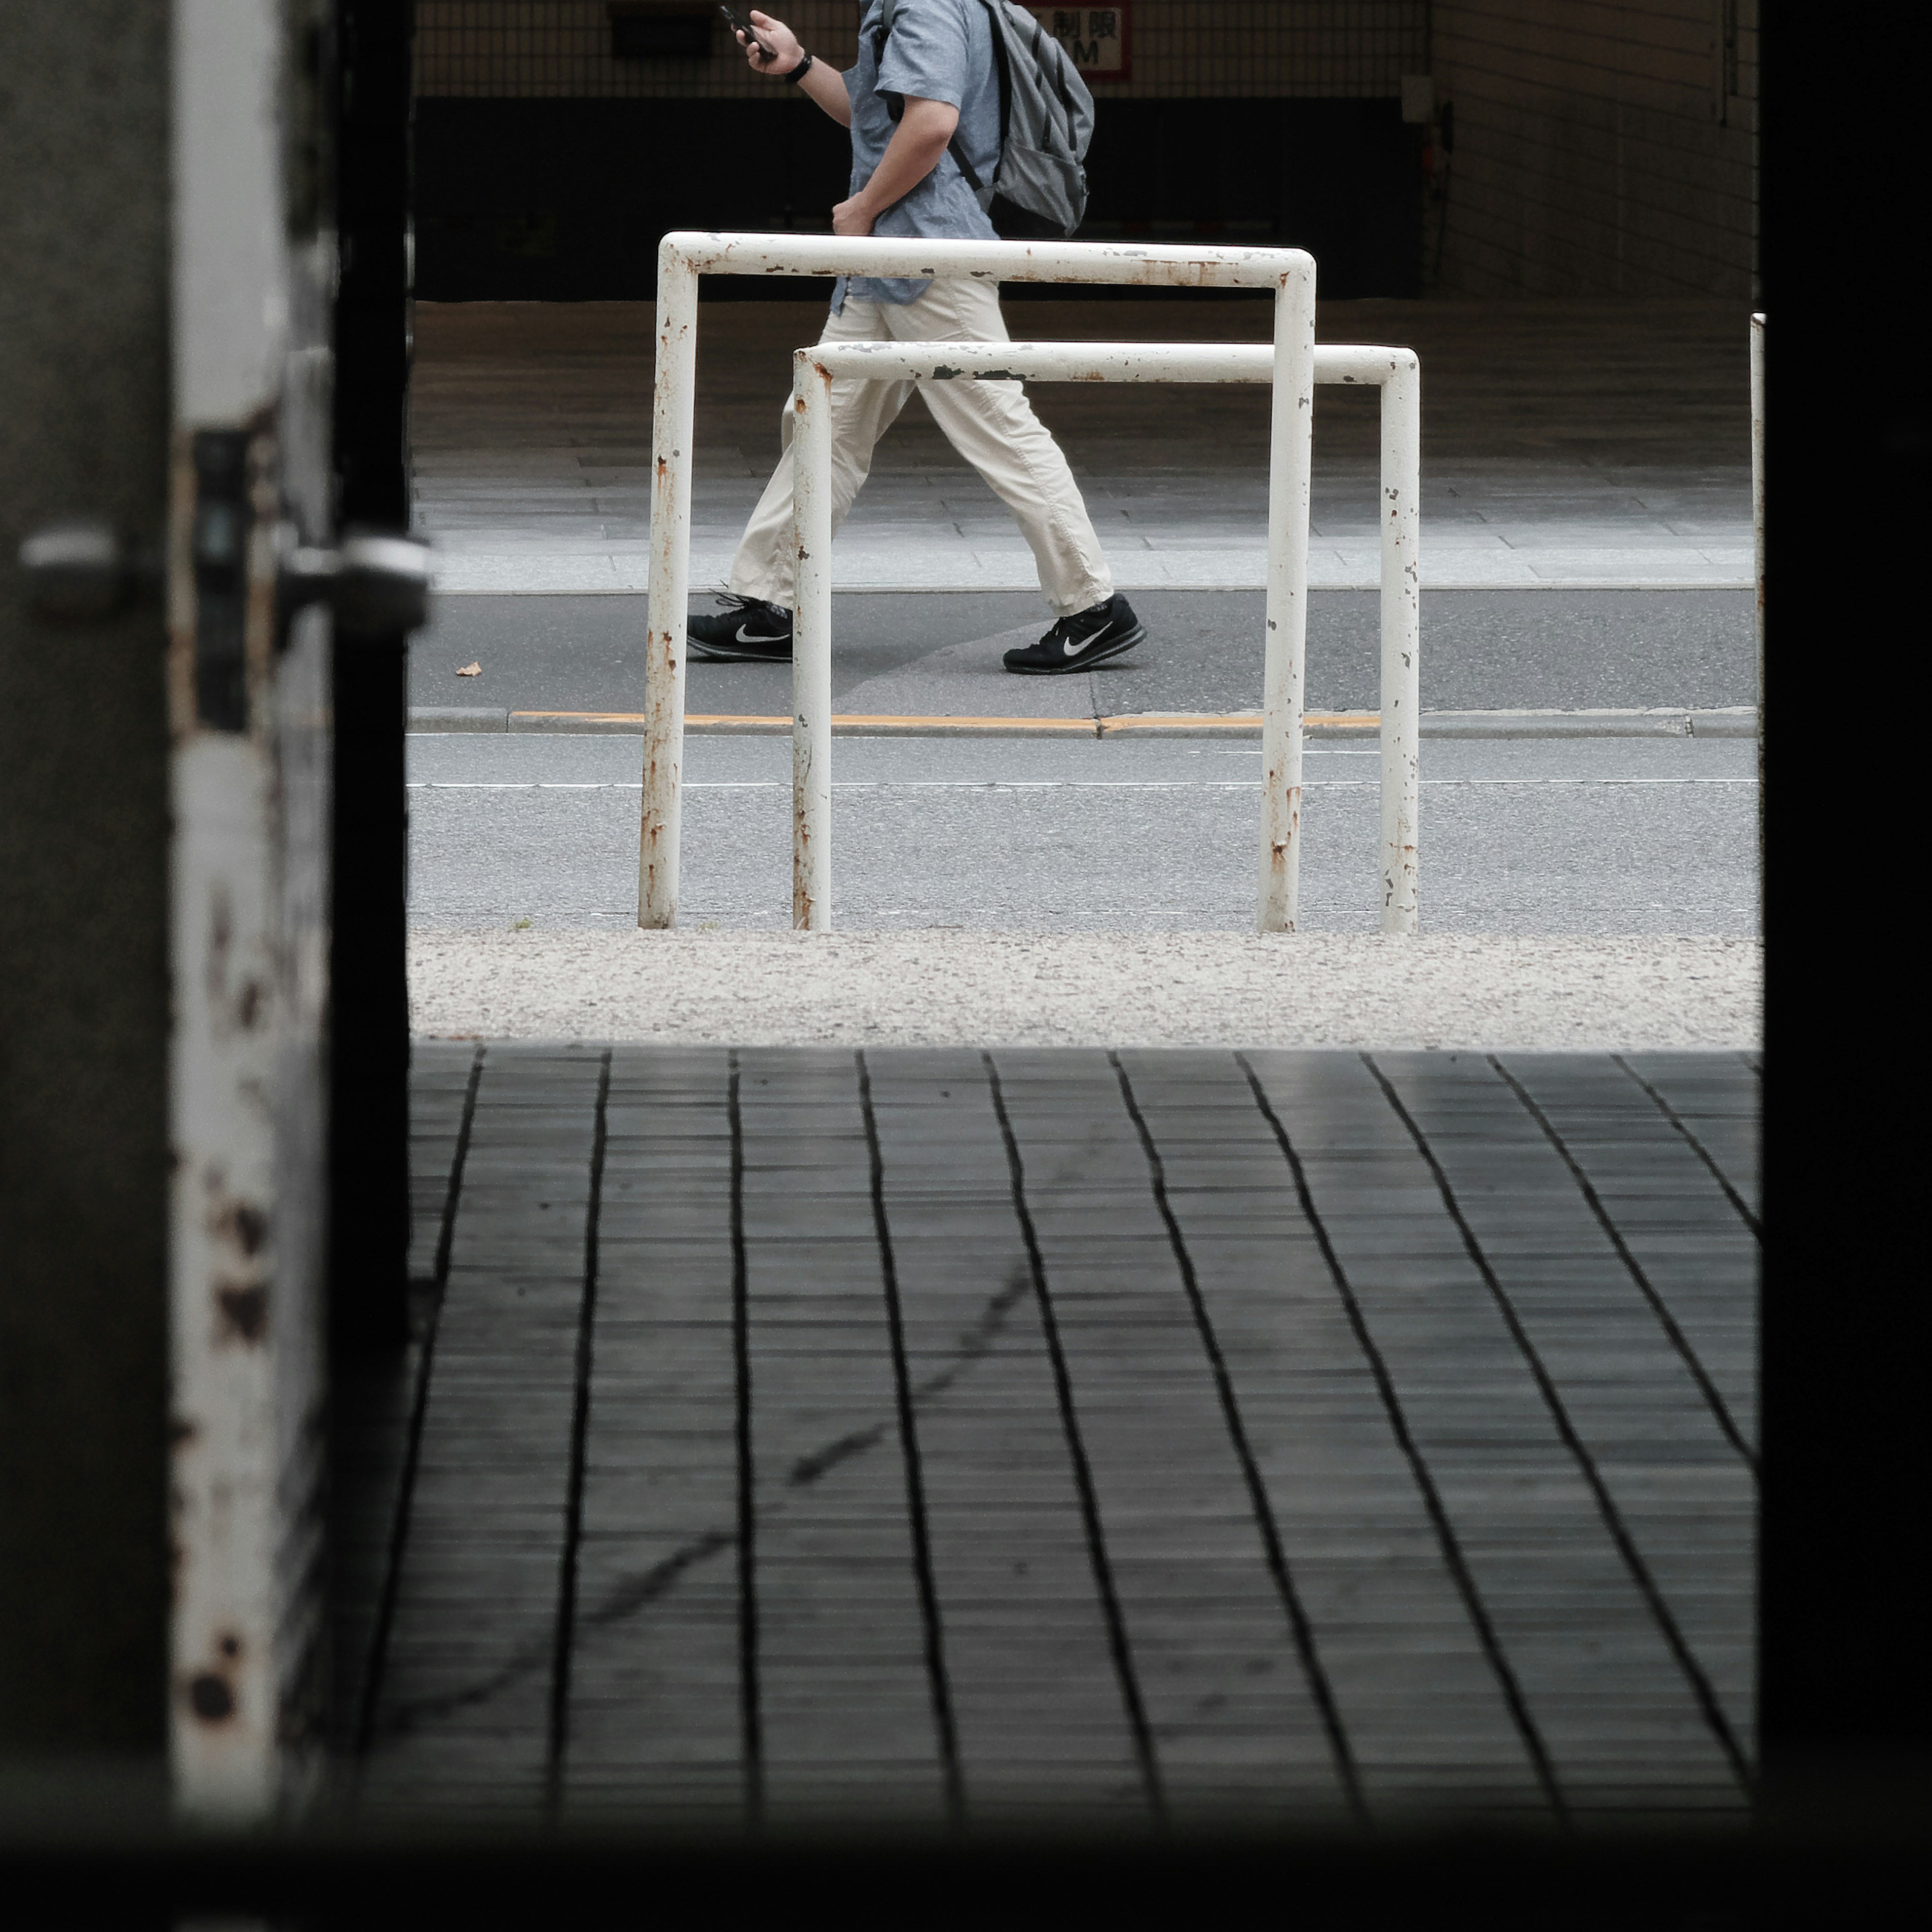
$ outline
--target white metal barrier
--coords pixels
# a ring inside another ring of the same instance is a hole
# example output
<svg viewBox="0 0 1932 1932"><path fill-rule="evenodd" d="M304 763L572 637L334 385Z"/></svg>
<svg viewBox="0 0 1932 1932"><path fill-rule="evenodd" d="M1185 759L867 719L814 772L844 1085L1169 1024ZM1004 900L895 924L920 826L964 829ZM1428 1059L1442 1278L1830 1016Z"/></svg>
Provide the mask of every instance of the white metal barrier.
<svg viewBox="0 0 1932 1932"><path fill-rule="evenodd" d="M685 668L698 278L705 273L824 277L843 274L1119 285L1268 288L1275 292L1272 399L1274 458L1270 482L1270 550L1264 681L1270 712L1286 718L1292 680L1294 728L1264 744L1264 844L1261 924L1267 931L1292 927L1295 834L1300 817L1300 677L1304 655L1314 349L1315 262L1302 250L1188 248L1064 242L980 242L676 232L660 243L657 286L657 345L638 920L646 928L674 926L678 902Z"/></svg>
<svg viewBox="0 0 1932 1932"><path fill-rule="evenodd" d="M1754 312L1749 320L1753 526L1754 529L1754 624L1760 766L1764 735L1764 694L1766 608L1766 315Z"/></svg>
<svg viewBox="0 0 1932 1932"><path fill-rule="evenodd" d="M794 926L806 930L830 928L831 884L831 382L835 380L1007 380L1100 382L1270 382L1276 352L1266 344L964 343L944 341L822 344L796 351L794 360L794 490L797 561L794 658ZM1417 357L1408 349L1351 346L1315 350L1314 380L1382 388L1381 572L1382 922L1384 932L1412 932L1418 917L1420 376ZM1263 705L1264 785L1258 904L1260 930L1294 930L1298 914L1304 655L1302 626L1279 646L1270 598ZM1306 515L1297 524L1286 492L1270 490L1268 584L1286 574L1286 552L1306 561ZM1290 444L1306 427L1274 413L1273 472L1294 460Z"/></svg>

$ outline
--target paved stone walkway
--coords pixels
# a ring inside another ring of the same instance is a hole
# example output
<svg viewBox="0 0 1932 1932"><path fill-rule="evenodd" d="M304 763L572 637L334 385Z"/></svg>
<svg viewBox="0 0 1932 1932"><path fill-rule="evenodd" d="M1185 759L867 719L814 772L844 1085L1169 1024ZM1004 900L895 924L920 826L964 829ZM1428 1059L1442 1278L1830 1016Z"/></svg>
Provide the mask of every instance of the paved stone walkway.
<svg viewBox="0 0 1932 1932"><path fill-rule="evenodd" d="M410 1360L338 1390L349 1454L337 1490L340 1687L366 1806L715 1819L1255 1816L1389 1820L1448 1806L1577 1819L1742 1810L1752 1754L1756 1070L1745 1057L678 1048L419 1045L414 1070L418 1335Z"/></svg>

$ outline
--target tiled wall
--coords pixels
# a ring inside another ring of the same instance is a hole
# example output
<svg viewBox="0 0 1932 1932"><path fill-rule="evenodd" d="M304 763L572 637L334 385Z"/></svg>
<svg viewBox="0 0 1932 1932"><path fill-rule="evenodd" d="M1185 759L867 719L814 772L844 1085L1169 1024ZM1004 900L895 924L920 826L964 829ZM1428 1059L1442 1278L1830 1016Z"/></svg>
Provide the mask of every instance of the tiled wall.
<svg viewBox="0 0 1932 1932"><path fill-rule="evenodd" d="M1426 0L1132 0L1132 78L1095 85L1096 97L1161 98L1394 97L1402 74L1420 69L1426 42ZM710 59L614 60L605 0L418 0L417 93L426 97L772 98L776 84L751 73L718 22ZM784 0L767 11L788 22L814 53L842 68L854 59L860 6L853 0Z"/></svg>
<svg viewBox="0 0 1932 1932"><path fill-rule="evenodd" d="M1757 0L1437 0L1432 10L1433 66L1438 98L1454 102L1455 144L1444 205L1429 218L1429 262L1444 289L1472 293L1660 296L1706 293L1751 300L1754 247L1754 155L1757 54Z"/></svg>

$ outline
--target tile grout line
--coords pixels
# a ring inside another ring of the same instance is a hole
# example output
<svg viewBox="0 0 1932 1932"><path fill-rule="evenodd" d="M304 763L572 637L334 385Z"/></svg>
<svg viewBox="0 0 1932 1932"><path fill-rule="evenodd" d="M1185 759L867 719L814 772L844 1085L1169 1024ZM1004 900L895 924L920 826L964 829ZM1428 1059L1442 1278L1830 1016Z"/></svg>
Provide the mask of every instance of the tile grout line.
<svg viewBox="0 0 1932 1932"><path fill-rule="evenodd" d="M559 1594L552 1660L546 1777L546 1808L553 1824L560 1812L568 1733L572 1654L576 1632L579 1554L581 1538L599 1258L599 1226L608 1139L608 1114L613 1052L608 1046L602 1054L595 1102L580 1306L574 1364L574 1382L563 1539L560 1564Z"/></svg>
<svg viewBox="0 0 1932 1932"><path fill-rule="evenodd" d="M1448 1569L1546 1799L1560 1824L1570 1823L1568 1804L1544 1742L1474 1576L1433 1475L1412 1432L1394 1380L1313 1197L1304 1162L1245 1053L1234 1055L1290 1169L1301 1208L1316 1240L1353 1334L1370 1369L1393 1433L1410 1468Z"/></svg>
<svg viewBox="0 0 1932 1932"><path fill-rule="evenodd" d="M922 1462L906 1347L896 1256L884 1194L884 1161L868 1061L862 1048L854 1054L868 1151L872 1204L879 1252L892 1365L897 1414L916 1580L921 1606L926 1666L946 1790L948 1820L956 1829L964 1822L964 1800L956 1728L944 1647L943 1623L932 1557Z"/></svg>
<svg viewBox="0 0 1932 1932"><path fill-rule="evenodd" d="M487 1048L479 1043L472 1054L446 1192L431 1274L434 1292L416 1376L388 1550L374 1628L371 1633L353 1744L352 1757L358 1768L373 1746L412 1514L440 1313L450 1270L454 1231Z"/></svg>
<svg viewBox="0 0 1932 1932"><path fill-rule="evenodd" d="M1109 1648L1150 1811L1156 1823L1166 1822L1166 1802L1150 1726L1136 1673L1128 1634L1105 1542L1094 1480L1078 1426L1069 1370L1034 1224L1025 1196L1024 1164L1006 1106L997 1065L990 1051L980 1054L1006 1154L1013 1208L1022 1232L1081 1508L1090 1561L1108 1636Z"/></svg>
<svg viewBox="0 0 1932 1932"><path fill-rule="evenodd" d="M1712 1175L1733 1208L1762 1246L1762 1228L1760 1217L1752 1210L1711 1153L1672 1106L1660 1091L1634 1070L1621 1054L1611 1054L1612 1061L1626 1073L1649 1097L1672 1126L1682 1136Z"/></svg>
<svg viewBox="0 0 1932 1932"><path fill-rule="evenodd" d="M1497 1055L1491 1054L1488 1063L1510 1089L1559 1155L1607 1239L1685 1366L1724 1436L1756 1477L1760 1462L1692 1344L1614 1222L1596 1188L1545 1112Z"/></svg>
<svg viewBox="0 0 1932 1932"><path fill-rule="evenodd" d="M1292 1575L1270 1498L1249 1438L1221 1344L1200 1288L1196 1269L1167 1191L1165 1166L1118 1050L1108 1054L1146 1160L1154 1200L1163 1222L1200 1342L1216 1386L1226 1428L1240 1467L1268 1570L1287 1616L1298 1657L1335 1761L1336 1773L1358 1822L1370 1822L1360 1776L1331 1683L1321 1660L1314 1631Z"/></svg>
<svg viewBox="0 0 1932 1932"><path fill-rule="evenodd" d="M1583 1442L1545 1364L1466 1217L1438 1159L1412 1115L1372 1055L1365 1052L1360 1056L1428 1166L1445 1208L1534 1379L1566 1449L1576 1461L1619 1555L1649 1610L1738 1782L1748 1794L1754 1788L1750 1762L1708 1678L1689 1646L1586 1445Z"/></svg>
<svg viewBox="0 0 1932 1932"><path fill-rule="evenodd" d="M755 1504L751 1406L752 1397L748 1270L744 1209L745 1167L740 1054L735 1048L728 1053L728 1109L730 1150L730 1233L738 1537L740 1705L747 1824L755 1829L762 1822L764 1794L755 1567Z"/></svg>

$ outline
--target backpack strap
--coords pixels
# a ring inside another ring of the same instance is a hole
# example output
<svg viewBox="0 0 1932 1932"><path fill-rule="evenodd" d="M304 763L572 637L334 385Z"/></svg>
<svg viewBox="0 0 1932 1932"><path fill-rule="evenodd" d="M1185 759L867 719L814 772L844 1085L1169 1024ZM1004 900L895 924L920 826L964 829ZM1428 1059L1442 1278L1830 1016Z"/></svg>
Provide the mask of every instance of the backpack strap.
<svg viewBox="0 0 1932 1932"><path fill-rule="evenodd" d="M1010 116L1011 80L1008 56L996 9L998 0L979 0L987 13L1000 94L1000 148L1004 151ZM872 37L875 73L880 63L898 10L898 0L882 0L880 22ZM956 131L946 148L970 188L976 194L983 191L985 183L966 155L960 136ZM895 122L900 118L898 113L890 113Z"/></svg>
<svg viewBox="0 0 1932 1932"><path fill-rule="evenodd" d="M1006 123L1012 115L1012 75L1006 67L1006 46L994 10L998 0L979 0L985 9L988 26L993 32L993 64L999 71L999 146L1006 146ZM872 70L878 74L880 60L885 60L885 44L892 34L892 21L898 13L898 0L882 0L879 10L879 24L872 30ZM974 194L986 188L956 133L946 144L946 151ZM892 102L886 100L886 111L896 122L899 114L892 114Z"/></svg>
<svg viewBox="0 0 1932 1932"><path fill-rule="evenodd" d="M1008 52L997 10L999 0L980 0L987 15L999 90L1000 108L999 152L1004 152L1010 117L1011 78ZM947 148L971 189L976 194L983 191L983 182L968 158L956 131ZM893 7L895 0L884 0L886 7Z"/></svg>

